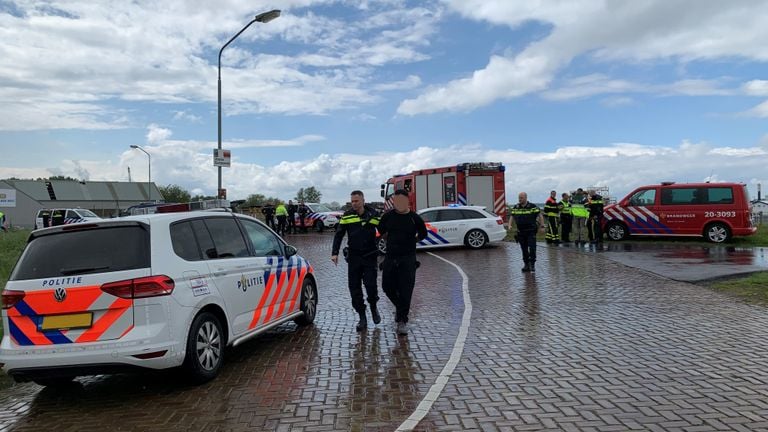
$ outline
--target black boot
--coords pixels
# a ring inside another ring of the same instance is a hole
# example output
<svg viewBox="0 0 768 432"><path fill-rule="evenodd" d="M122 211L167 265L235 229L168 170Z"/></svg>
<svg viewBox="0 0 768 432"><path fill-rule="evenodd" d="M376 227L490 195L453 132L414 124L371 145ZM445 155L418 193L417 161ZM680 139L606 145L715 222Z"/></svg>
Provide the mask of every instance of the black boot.
<svg viewBox="0 0 768 432"><path fill-rule="evenodd" d="M531 270L531 266L527 263L525 263L525 264L521 271L524 272L530 272Z"/></svg>
<svg viewBox="0 0 768 432"><path fill-rule="evenodd" d="M365 312L366 311L363 311L359 313L359 320L356 326L356 330L359 332L365 331L367 328L367 318Z"/></svg>
<svg viewBox="0 0 768 432"><path fill-rule="evenodd" d="M370 306L372 317L374 324L379 324L381 321L381 317L377 308L376 304L371 304Z"/></svg>
<svg viewBox="0 0 768 432"><path fill-rule="evenodd" d="M530 265L530 271L531 273L535 273L535 262L531 262Z"/></svg>

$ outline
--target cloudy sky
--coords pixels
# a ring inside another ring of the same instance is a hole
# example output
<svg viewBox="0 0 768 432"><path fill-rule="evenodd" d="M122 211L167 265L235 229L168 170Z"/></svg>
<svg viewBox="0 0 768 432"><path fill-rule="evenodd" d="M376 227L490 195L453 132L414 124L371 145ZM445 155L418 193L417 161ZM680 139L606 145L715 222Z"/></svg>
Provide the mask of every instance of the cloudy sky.
<svg viewBox="0 0 768 432"><path fill-rule="evenodd" d="M612 195L621 196L639 185L664 181L737 181L747 183L754 198L758 182L768 187L768 2L745 0L561 0L519 2L504 0L292 0L276 1L216 0L115 1L69 0L0 0L0 178L66 175L88 180L128 180L147 181L148 156L129 147L137 144L151 154L152 180L160 185L177 184L195 193L214 194L218 182L211 151L217 146L217 69L219 49L258 13L281 8L282 16L270 23L254 23L224 50L221 60L223 115L223 148L232 150L232 168L223 168L223 184L232 200L256 193L290 199L300 187L314 186L324 193L323 201L347 201L350 189L362 188L373 201L378 195L379 185L394 173L463 162L494 161L506 164L508 198L523 190L540 202L550 191L608 185Z"/></svg>

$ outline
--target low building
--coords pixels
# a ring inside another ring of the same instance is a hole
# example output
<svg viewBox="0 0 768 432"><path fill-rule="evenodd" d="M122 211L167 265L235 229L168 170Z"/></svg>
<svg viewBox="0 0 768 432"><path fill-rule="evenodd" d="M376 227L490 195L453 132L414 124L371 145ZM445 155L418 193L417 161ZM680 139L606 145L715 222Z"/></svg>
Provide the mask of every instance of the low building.
<svg viewBox="0 0 768 432"><path fill-rule="evenodd" d="M38 210L46 208L81 208L90 210L102 217L118 217L120 212L131 206L147 202L164 201L162 196L155 183L139 182L79 181L67 180L0 180L0 195L9 197L0 201L0 209L6 216L9 226L29 229L33 228Z"/></svg>

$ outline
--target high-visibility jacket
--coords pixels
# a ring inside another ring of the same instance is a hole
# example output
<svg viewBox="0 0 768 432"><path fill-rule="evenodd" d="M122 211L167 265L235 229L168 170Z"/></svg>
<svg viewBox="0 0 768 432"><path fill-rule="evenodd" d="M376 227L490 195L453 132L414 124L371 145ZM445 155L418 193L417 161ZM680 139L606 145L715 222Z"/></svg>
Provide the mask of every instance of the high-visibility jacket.
<svg viewBox="0 0 768 432"><path fill-rule="evenodd" d="M581 218L586 218L589 216L589 212L587 208L582 204L572 204L571 213L572 213L574 217Z"/></svg>
<svg viewBox="0 0 768 432"><path fill-rule="evenodd" d="M332 246L332 255L338 255L344 235L348 235L347 244L352 254L358 254L367 255L369 252L377 250L376 227L379 225L380 219L375 211L366 205L362 215L353 210L346 211L341 218L335 234Z"/></svg>
<svg viewBox="0 0 768 432"><path fill-rule="evenodd" d="M279 204L275 209L275 215L279 217L280 216L286 216L287 218L288 213L286 208L285 205L281 204Z"/></svg>
<svg viewBox="0 0 768 432"><path fill-rule="evenodd" d="M558 217L560 210L557 201L550 196L546 201L543 209L545 216L550 217Z"/></svg>
<svg viewBox="0 0 768 432"><path fill-rule="evenodd" d="M571 204L567 201L561 200L560 203L560 212L561 216L565 215L566 216L570 216L572 213L572 209Z"/></svg>
<svg viewBox="0 0 768 432"><path fill-rule="evenodd" d="M604 204L602 196L596 194L591 196L586 206L589 211L589 214L591 217L596 216L602 216L603 212Z"/></svg>
<svg viewBox="0 0 768 432"><path fill-rule="evenodd" d="M518 204L513 206L510 213L514 220L517 227L518 231L536 231L538 228L537 221L538 223L538 216L540 213L540 209L535 205L529 202L524 205Z"/></svg>

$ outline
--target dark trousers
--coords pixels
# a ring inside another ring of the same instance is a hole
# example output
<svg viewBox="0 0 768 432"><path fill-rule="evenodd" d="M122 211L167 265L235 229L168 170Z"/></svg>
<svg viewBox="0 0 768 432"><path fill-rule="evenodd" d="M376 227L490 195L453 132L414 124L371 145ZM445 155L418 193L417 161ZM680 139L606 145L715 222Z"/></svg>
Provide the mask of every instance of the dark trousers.
<svg viewBox="0 0 768 432"><path fill-rule="evenodd" d="M536 231L520 231L518 234L518 239L521 249L523 257L524 264L528 265L529 264L533 265L536 261Z"/></svg>
<svg viewBox="0 0 768 432"><path fill-rule="evenodd" d="M363 256L350 250L348 261L348 283L353 309L359 313L365 312L365 306L362 289L362 285L365 286L368 302L373 308L379 299L377 285L377 252L374 251L367 256Z"/></svg>
<svg viewBox="0 0 768 432"><path fill-rule="evenodd" d="M300 228L302 232L307 232L307 229L305 225L305 215L299 215Z"/></svg>
<svg viewBox="0 0 768 432"><path fill-rule="evenodd" d="M545 239L547 243L555 242L559 241L559 216L547 216L547 229L545 235Z"/></svg>
<svg viewBox="0 0 768 432"><path fill-rule="evenodd" d="M286 224L286 216L277 216L277 226L276 231L279 235L283 235L285 234Z"/></svg>
<svg viewBox="0 0 768 432"><path fill-rule="evenodd" d="M572 215L567 215L561 214L560 218L561 228L561 240L564 242L569 242L569 239L573 221Z"/></svg>
<svg viewBox="0 0 768 432"><path fill-rule="evenodd" d="M408 318L412 296L415 284L416 266L416 255L392 257L387 256L383 264L382 281L382 287L385 293L396 309L396 322L408 322Z"/></svg>
<svg viewBox="0 0 768 432"><path fill-rule="evenodd" d="M296 231L295 214L293 214L289 213L287 221L288 226L286 230L290 233L296 233Z"/></svg>
<svg viewBox="0 0 768 432"><path fill-rule="evenodd" d="M266 225L274 230L275 229L276 229L274 218L273 216L265 216L265 221Z"/></svg>
<svg viewBox="0 0 768 432"><path fill-rule="evenodd" d="M592 216L587 220L588 235L590 242L603 243L602 234L602 215L598 215L596 216Z"/></svg>

